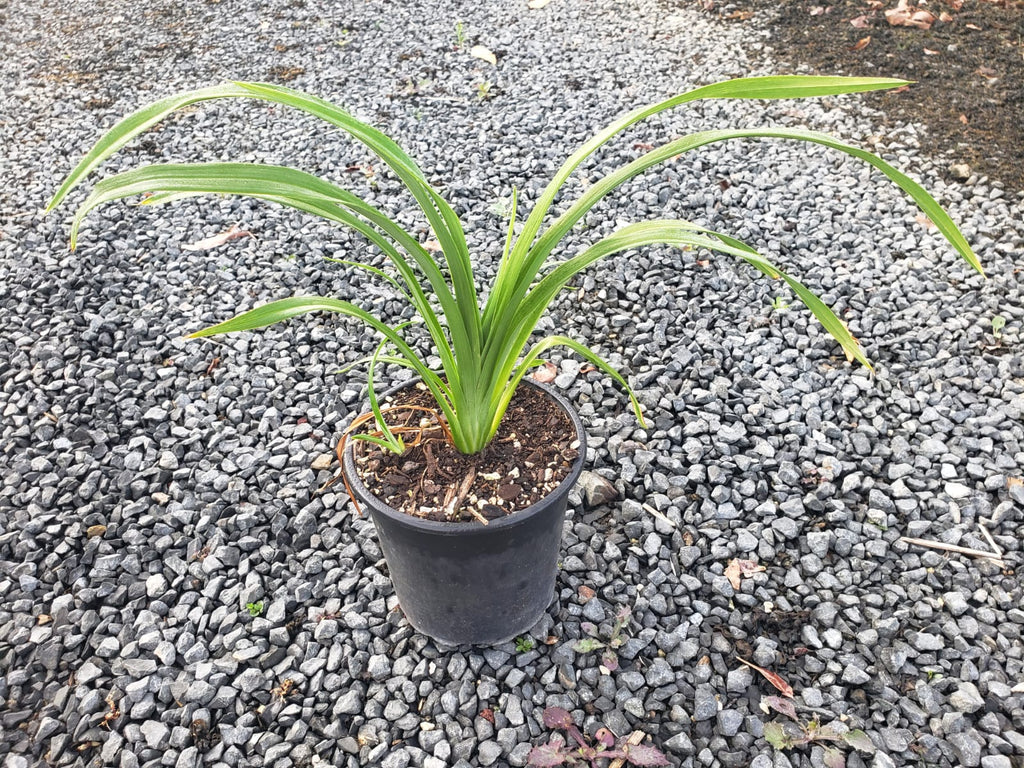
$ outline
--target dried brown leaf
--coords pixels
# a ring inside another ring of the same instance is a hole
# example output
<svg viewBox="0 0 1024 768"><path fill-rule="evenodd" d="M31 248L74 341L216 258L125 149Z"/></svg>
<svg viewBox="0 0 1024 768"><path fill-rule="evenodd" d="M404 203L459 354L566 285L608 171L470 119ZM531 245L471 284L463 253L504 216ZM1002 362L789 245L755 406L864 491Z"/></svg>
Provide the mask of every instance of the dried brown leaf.
<svg viewBox="0 0 1024 768"><path fill-rule="evenodd" d="M868 46L871 42L872 38L870 35L859 40L850 50L857 51L861 50Z"/></svg>
<svg viewBox="0 0 1024 768"><path fill-rule="evenodd" d="M810 9L808 13L811 17L823 15L825 12L825 8L822 6L815 6Z"/></svg>
<svg viewBox="0 0 1024 768"><path fill-rule="evenodd" d="M497 60L494 53L484 46L480 45L475 45L470 50L470 55L487 62L494 66L497 66Z"/></svg>
<svg viewBox="0 0 1024 768"><path fill-rule="evenodd" d="M850 23L854 28L861 29L867 28L871 26L871 17L865 14L860 16L850 19Z"/></svg>
<svg viewBox="0 0 1024 768"><path fill-rule="evenodd" d="M773 710L787 717L791 718L794 722L799 722L794 703L786 698L772 695L773 696L762 696L759 706L763 712L768 713Z"/></svg>
<svg viewBox="0 0 1024 768"><path fill-rule="evenodd" d="M889 24L895 26L905 26L923 29L929 29L935 20L935 16L927 10L920 9L910 4L909 0L899 0L897 7L885 11L885 16Z"/></svg>
<svg viewBox="0 0 1024 768"><path fill-rule="evenodd" d="M935 15L926 10L919 10L912 14L911 19L912 25L924 29L930 29L930 28L936 19Z"/></svg>
<svg viewBox="0 0 1024 768"><path fill-rule="evenodd" d="M252 235L249 231L240 229L237 225L232 225L228 230L217 235L209 237L188 245L182 246L182 250L192 252L206 250L217 247L237 238L248 237Z"/></svg>
<svg viewBox="0 0 1024 768"><path fill-rule="evenodd" d="M761 572L765 571L765 567L752 560L734 559L729 561L725 570L724 574L729 580L735 591L740 589L742 577L748 577L755 573Z"/></svg>
<svg viewBox="0 0 1024 768"><path fill-rule="evenodd" d="M756 665L738 656L735 659L758 672L786 697L793 698L794 694L793 687L780 676L776 673Z"/></svg>
<svg viewBox="0 0 1024 768"><path fill-rule="evenodd" d="M550 383L557 377L557 367L552 363L546 362L533 373L532 378L536 381L543 383Z"/></svg>

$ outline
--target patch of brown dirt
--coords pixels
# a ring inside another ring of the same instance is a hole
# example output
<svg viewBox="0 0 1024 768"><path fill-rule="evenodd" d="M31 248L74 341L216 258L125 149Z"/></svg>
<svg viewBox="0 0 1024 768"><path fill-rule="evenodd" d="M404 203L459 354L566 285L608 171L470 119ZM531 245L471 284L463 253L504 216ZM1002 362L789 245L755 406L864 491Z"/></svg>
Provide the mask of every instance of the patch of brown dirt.
<svg viewBox="0 0 1024 768"><path fill-rule="evenodd" d="M899 0L739 0L724 14L709 0L694 0L694 4L710 13L721 13L729 22L769 26L775 57L795 66L807 65L817 74L899 77L916 82L903 93L866 94L863 98L895 120L917 122L928 126L929 151L954 179L962 177L963 169L952 170L954 165L967 164L973 173L997 179L1014 190L1024 190L1024 0L915 0L908 5L935 17L928 28L891 25L884 12L898 9Z"/></svg>
<svg viewBox="0 0 1024 768"><path fill-rule="evenodd" d="M409 448L401 456L385 451L371 442L356 441L355 458L361 481L372 493L393 508L424 519L454 522L480 522L506 516L544 498L566 478L579 454L575 431L571 421L555 402L533 387L519 386L493 441L479 454L468 456L460 453L445 438L429 415L423 423L426 435L416 446L409 432L402 436ZM429 392L424 388L401 391L388 405L437 408ZM422 411L394 410L384 416L392 428L419 425Z"/></svg>

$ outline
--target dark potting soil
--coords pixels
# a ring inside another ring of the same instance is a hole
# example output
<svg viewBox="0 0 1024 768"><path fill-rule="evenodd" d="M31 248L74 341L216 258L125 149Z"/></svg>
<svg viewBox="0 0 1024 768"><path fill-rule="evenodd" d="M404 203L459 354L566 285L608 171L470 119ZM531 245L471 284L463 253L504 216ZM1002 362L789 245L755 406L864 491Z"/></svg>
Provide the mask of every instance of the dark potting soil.
<svg viewBox="0 0 1024 768"><path fill-rule="evenodd" d="M552 492L569 473L580 452L573 424L557 404L538 390L521 385L514 396L494 440L480 453L470 456L459 453L437 425L437 419L418 410L394 410L385 415L390 427L422 427L422 431L405 432L402 436L408 448L401 457L366 441L357 441L353 452L361 480L369 491L395 509L421 518L439 521L480 523L509 515L540 500ZM437 410L429 391L420 384L414 389L403 390L388 402L389 406L417 406Z"/></svg>
<svg viewBox="0 0 1024 768"><path fill-rule="evenodd" d="M974 174L991 176L1015 190L1024 190L1024 0L916 0L908 6L930 12L936 18L927 28L891 25L884 12L898 7L898 0L737 0L731 4L712 0L683 0L731 23L767 26L771 31L769 42L776 56L796 68L808 65L815 74L900 77L916 82L906 90L866 94L862 98L896 122L913 121L927 126L926 140L932 154L944 159L944 169L950 177L961 181Z"/></svg>

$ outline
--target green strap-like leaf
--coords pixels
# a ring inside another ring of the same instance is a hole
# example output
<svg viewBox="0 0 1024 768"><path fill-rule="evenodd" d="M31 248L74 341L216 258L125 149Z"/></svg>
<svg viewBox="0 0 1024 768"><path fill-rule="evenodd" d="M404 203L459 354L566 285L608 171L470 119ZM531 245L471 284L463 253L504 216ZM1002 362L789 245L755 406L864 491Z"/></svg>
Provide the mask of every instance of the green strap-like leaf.
<svg viewBox="0 0 1024 768"><path fill-rule="evenodd" d="M231 83L224 84L174 95L141 108L120 121L98 141L67 177L47 205L46 211L50 212L66 197L71 190L105 160L127 144L134 138L168 117L171 113L195 103L216 98L247 96L248 94Z"/></svg>
<svg viewBox="0 0 1024 768"><path fill-rule="evenodd" d="M707 85L657 103L636 109L613 122L577 149L559 169L544 190L530 214L517 241L507 270L513 275L521 274L529 251L556 196L569 177L583 161L621 132L646 118L689 102L705 99L754 99L809 98L888 89L908 85L907 81L886 78L826 77L794 75L741 78ZM492 293L493 303L489 301L484 313L484 329L488 329L498 313L508 304L507 295ZM506 285L511 281L505 280L501 285Z"/></svg>
<svg viewBox="0 0 1024 768"><path fill-rule="evenodd" d="M376 366L385 348L389 342L389 338L383 338L371 358L367 371L367 384L370 406L375 418L376 423L382 435L382 439L376 439L372 436L366 435L357 435L356 437L374 441L394 453L401 455L405 450L405 446L401 437L394 434L384 418L379 403L379 399L374 388L374 377ZM396 332L401 331L411 323L407 322L393 328Z"/></svg>
<svg viewBox="0 0 1024 768"><path fill-rule="evenodd" d="M305 111L341 128L372 150L398 175L420 205L441 245L449 267L462 318L472 350L479 350L480 318L469 253L461 223L450 206L427 182L422 172L412 159L391 139L380 131L356 119L348 113L327 101L286 87L269 84L238 82L237 86L247 91L249 95L270 100Z"/></svg>
<svg viewBox="0 0 1024 768"><path fill-rule="evenodd" d="M207 163L202 164L162 164L146 166L102 179L79 208L72 223L71 241L74 248L81 220L93 209L107 202L147 192L155 192L146 200L160 202L200 194L239 194L274 202L341 223L362 234L386 254L401 276L436 346L456 398L460 398L461 382L453 352L439 320L410 266L390 242L376 230L381 230L407 252L425 276L450 323L452 334L465 334L453 294L435 261L411 235L380 211L351 193L313 175L287 167L241 163Z"/></svg>
<svg viewBox="0 0 1024 768"><path fill-rule="evenodd" d="M505 331L503 344L495 346L485 358L485 365L495 367L497 380L504 381L510 376L520 352L528 341L539 319L571 278L598 260L610 254L652 244L665 244L680 247L698 247L740 258L767 276L785 280L812 312L829 334L835 338L849 358L858 361L870 370L871 366L860 345L845 326L826 305L796 279L783 272L748 245L685 221L671 220L658 220L632 224L601 240L580 254L554 268L532 290Z"/></svg>
<svg viewBox="0 0 1024 768"><path fill-rule="evenodd" d="M102 162L134 138L178 110L196 103L217 98L254 98L277 103L304 111L340 128L365 145L393 170L413 195L426 216L441 245L448 263L458 301L455 315L448 315L456 357L461 358L471 384L479 367L480 341L480 318L468 249L460 223L448 204L431 188L418 166L397 144L383 133L327 101L283 86L261 83L235 82L178 94L142 108L122 120L106 133L68 176L48 205L48 211L58 205L74 187ZM454 368L447 373L455 374Z"/></svg>
<svg viewBox="0 0 1024 768"><path fill-rule="evenodd" d="M356 318L378 331L393 344L410 365L421 377L444 412L450 425L458 420L450 402L450 394L445 384L419 357L394 329L352 303L327 297L294 297L274 301L239 314L228 320L190 334L188 338L200 338L219 334L259 329L304 314L317 311L329 311Z"/></svg>
<svg viewBox="0 0 1024 768"><path fill-rule="evenodd" d="M530 282L552 249L582 216L604 197L626 181L651 167L685 152L711 143L744 138L776 138L805 141L836 149L867 162L881 171L911 197L928 216L964 260L980 273L985 274L980 263L967 242L950 217L924 188L912 179L872 153L846 143L827 134L799 129L772 128L762 129L713 130L692 134L653 150L593 184L587 192L546 230L530 253L530 260L521 279Z"/></svg>
<svg viewBox="0 0 1024 768"><path fill-rule="evenodd" d="M558 346L568 347L605 372L621 385L628 392L636 417L642 426L646 426L639 403L632 389L624 377L599 356L583 344L565 336L553 335L543 339L531 348L510 378L505 388L496 392L494 401L496 405L494 417L491 427L490 436L495 434L517 387L526 373L546 351Z"/></svg>
<svg viewBox="0 0 1024 768"><path fill-rule="evenodd" d="M527 262L515 277L515 287L507 291L500 313L495 320L499 327L507 327L537 274L552 250L580 219L599 201L626 181L653 166L685 152L711 143L741 138L777 138L801 140L837 149L867 162L881 171L912 197L964 260L984 276L980 262L950 217L922 186L872 153L847 144L824 133L795 129L774 128L706 131L689 135L651 151L593 184L588 191L544 232L530 251ZM491 350L484 346L485 360L490 356Z"/></svg>

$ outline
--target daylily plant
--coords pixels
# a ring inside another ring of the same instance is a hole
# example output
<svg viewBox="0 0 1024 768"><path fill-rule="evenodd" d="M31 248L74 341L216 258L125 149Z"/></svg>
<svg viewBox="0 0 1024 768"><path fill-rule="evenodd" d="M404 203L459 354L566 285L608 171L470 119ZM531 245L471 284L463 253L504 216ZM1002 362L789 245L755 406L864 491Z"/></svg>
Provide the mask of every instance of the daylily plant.
<svg viewBox="0 0 1024 768"><path fill-rule="evenodd" d="M348 262L388 281L412 305L429 334L442 368L433 371L403 336L408 324L392 326L342 298L300 296L274 301L192 334L196 337L258 328L309 312L330 311L357 318L384 336L369 364L370 400L381 433L372 439L400 452L404 445L385 423L373 385L374 365L382 361L412 368L430 390L459 452L476 454L491 442L520 380L552 347L566 346L609 374L625 388L641 421L640 406L624 378L591 350L571 338L556 334L530 343L540 318L575 274L607 255L654 244L703 249L743 260L767 276L784 280L840 345L849 359L871 367L860 345L830 309L806 287L742 241L683 220L655 220L629 224L570 257L549 265L549 257L579 220L615 188L653 166L704 145L732 139L769 138L802 140L837 149L872 164L911 196L964 260L981 273L981 264L949 216L920 185L873 154L816 131L784 128L710 130L694 133L657 147L592 184L574 204L545 224L555 197L579 164L623 130L659 112L701 99L771 99L816 97L901 87L906 81L877 78L778 76L737 79L708 85L626 114L590 139L564 163L536 201L517 236L515 193L501 261L486 300L481 305L471 257L461 225L451 206L431 186L416 163L390 137L323 99L281 86L239 82L191 91L158 101L126 117L102 137L65 180L48 205L51 211L93 170L132 139L179 110L201 101L224 98L254 98L303 110L343 130L372 150L405 185L426 217L443 254L445 270L423 243L377 208L335 184L299 170L274 165L234 163L154 164L101 179L78 209L70 229L73 248L82 219L97 206L118 199L145 194L142 204L155 204L201 194L245 195L277 203L351 227L384 253L394 269L393 275L361 262Z"/></svg>

